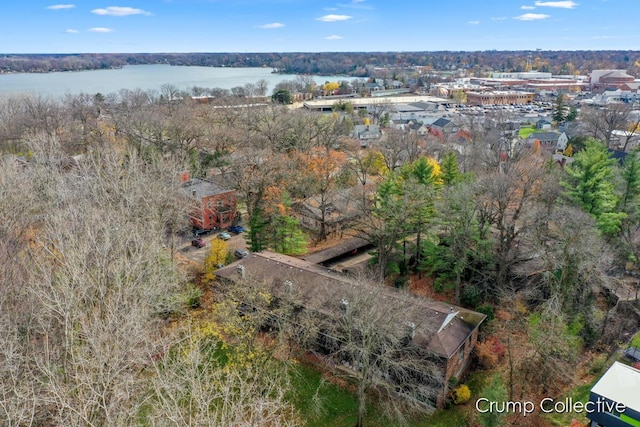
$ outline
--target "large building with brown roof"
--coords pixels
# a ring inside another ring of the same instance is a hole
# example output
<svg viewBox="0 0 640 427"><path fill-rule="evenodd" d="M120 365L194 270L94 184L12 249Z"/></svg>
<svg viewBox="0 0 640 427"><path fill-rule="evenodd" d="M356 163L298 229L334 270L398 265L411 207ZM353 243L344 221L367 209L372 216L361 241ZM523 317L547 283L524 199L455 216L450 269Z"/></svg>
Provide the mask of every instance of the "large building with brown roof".
<svg viewBox="0 0 640 427"><path fill-rule="evenodd" d="M460 378L469 367L471 353L477 340L479 327L485 318L483 314L441 302L416 296L404 291L387 286L372 286L351 277L301 259L271 252L263 251L237 261L216 271L218 277L234 282L245 280L263 284L272 295L280 296L285 292L289 295L295 294L295 300L304 310L312 310L329 318L340 315L340 305L356 300L362 294L375 295L375 303L394 310L394 319L400 326L411 325L411 341L413 346L422 350L437 362L442 380L437 399L437 404L442 404L447 396L449 380L454 377Z"/></svg>
<svg viewBox="0 0 640 427"><path fill-rule="evenodd" d="M627 73L626 70L593 70L590 75L590 84L593 90L599 90L621 88L628 84L634 84L635 78Z"/></svg>

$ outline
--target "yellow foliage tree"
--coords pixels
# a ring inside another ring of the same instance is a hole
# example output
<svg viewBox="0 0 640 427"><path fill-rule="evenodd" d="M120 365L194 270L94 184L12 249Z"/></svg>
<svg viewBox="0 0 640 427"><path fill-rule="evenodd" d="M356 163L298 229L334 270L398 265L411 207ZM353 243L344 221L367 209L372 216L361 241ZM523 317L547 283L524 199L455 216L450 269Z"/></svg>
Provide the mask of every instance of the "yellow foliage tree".
<svg viewBox="0 0 640 427"><path fill-rule="evenodd" d="M432 167L431 177L433 178L435 184L442 184L442 172L441 167L437 160L436 159L432 157L428 157L427 159L427 163Z"/></svg>
<svg viewBox="0 0 640 427"><path fill-rule="evenodd" d="M365 125L369 126L370 124L370 120L367 116L365 119L364 117L364 125Z"/></svg>
<svg viewBox="0 0 640 427"><path fill-rule="evenodd" d="M217 238L212 240L210 246L204 261L204 271L206 280L214 280L214 272L220 266L225 264L228 256L229 250L227 243L223 240Z"/></svg>
<svg viewBox="0 0 640 427"><path fill-rule="evenodd" d="M469 401L471 396L471 392L468 386L463 384L456 388L453 393L453 400L456 405L464 404L465 403Z"/></svg>
<svg viewBox="0 0 640 427"><path fill-rule="evenodd" d="M363 165L366 169L367 174L375 175L384 176L389 170L386 164L384 156L380 151L373 150L366 153L363 160Z"/></svg>
<svg viewBox="0 0 640 427"><path fill-rule="evenodd" d="M334 92L334 91L339 89L340 85L339 83L335 82L326 82L322 87L323 90L329 92Z"/></svg>
<svg viewBox="0 0 640 427"><path fill-rule="evenodd" d="M573 153L574 150L572 145L570 143L566 148L564 152L564 155L568 157L572 157Z"/></svg>

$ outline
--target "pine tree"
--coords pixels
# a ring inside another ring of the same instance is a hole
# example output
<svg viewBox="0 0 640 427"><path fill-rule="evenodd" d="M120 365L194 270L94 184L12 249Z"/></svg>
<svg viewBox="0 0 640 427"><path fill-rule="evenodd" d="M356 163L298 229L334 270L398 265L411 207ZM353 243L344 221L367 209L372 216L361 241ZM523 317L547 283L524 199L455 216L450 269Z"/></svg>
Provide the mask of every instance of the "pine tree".
<svg viewBox="0 0 640 427"><path fill-rule="evenodd" d="M445 186L450 186L459 182L462 180L462 175L460 171L457 157L456 152L450 151L445 154L442 160L441 168L442 172L442 180Z"/></svg>
<svg viewBox="0 0 640 427"><path fill-rule="evenodd" d="M574 161L565 167L566 175L563 184L568 198L579 206L586 212L594 216L598 224L598 228L605 234L612 234L619 231L621 221L627 215L616 211L618 198L615 192L614 179L614 168L615 160L611 158L605 146L597 140L591 139L586 142L586 148L574 156Z"/></svg>

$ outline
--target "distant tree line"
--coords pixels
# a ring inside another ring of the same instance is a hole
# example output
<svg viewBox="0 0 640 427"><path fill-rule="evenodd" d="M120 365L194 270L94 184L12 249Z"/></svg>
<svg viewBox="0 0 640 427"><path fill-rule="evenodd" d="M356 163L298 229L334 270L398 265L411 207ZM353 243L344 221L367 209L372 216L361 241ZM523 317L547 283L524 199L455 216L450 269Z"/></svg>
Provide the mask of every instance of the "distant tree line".
<svg viewBox="0 0 640 427"><path fill-rule="evenodd" d="M387 52L245 53L150 53L56 54L12 54L0 55L0 73L71 71L116 68L126 65L155 64L164 64L190 66L233 67L271 67L279 73L333 75L338 74L356 77L371 76L374 69L381 67L401 70L406 67L427 66L437 70L452 70L465 69L478 73L493 71L515 72L533 69L561 74L587 73L593 69L625 69L632 74L640 74L640 51L482 51L468 52L458 51Z"/></svg>

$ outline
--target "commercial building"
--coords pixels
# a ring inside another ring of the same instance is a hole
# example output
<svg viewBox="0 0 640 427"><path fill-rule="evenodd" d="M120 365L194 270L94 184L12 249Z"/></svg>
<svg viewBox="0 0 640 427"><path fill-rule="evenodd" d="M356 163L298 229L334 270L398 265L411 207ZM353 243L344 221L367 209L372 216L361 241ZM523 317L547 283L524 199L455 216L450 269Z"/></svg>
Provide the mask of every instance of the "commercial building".
<svg viewBox="0 0 640 427"><path fill-rule="evenodd" d="M633 426L640 427L640 370L634 368L619 362L615 362L591 389L589 401L586 406L587 417L590 421L589 427L628 427Z"/></svg>
<svg viewBox="0 0 640 427"><path fill-rule="evenodd" d="M467 93L467 105L500 105L523 104L529 104L534 102L534 93L517 91L493 91L479 92L471 91Z"/></svg>

